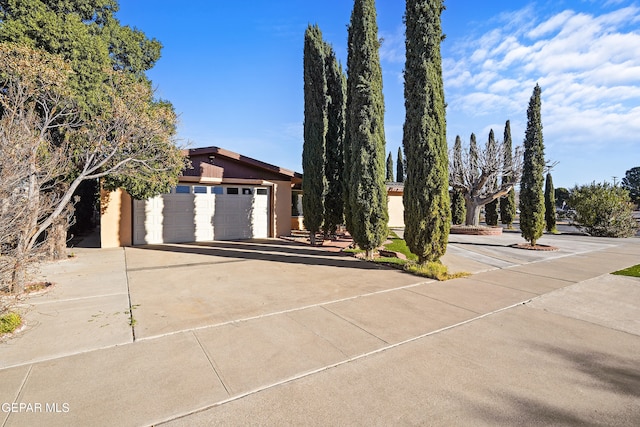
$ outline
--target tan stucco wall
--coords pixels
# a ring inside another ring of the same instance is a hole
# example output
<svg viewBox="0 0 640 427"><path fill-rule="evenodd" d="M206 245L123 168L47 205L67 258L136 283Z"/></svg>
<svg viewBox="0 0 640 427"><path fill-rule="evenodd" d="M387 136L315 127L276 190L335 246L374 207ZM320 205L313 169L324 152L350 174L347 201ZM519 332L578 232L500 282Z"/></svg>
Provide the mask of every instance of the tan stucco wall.
<svg viewBox="0 0 640 427"><path fill-rule="evenodd" d="M286 236L291 235L291 181L270 181L274 183L274 216L273 214L275 224L274 225L275 235L271 237Z"/></svg>
<svg viewBox="0 0 640 427"><path fill-rule="evenodd" d="M388 227L404 227L404 212L403 199L402 195L388 195L388 208L389 218Z"/></svg>
<svg viewBox="0 0 640 427"><path fill-rule="evenodd" d="M127 246L132 246L132 198L126 191L119 189L109 193L103 190L101 192L101 221L100 225L101 237L101 248L109 248ZM106 197L108 193L108 203Z"/></svg>

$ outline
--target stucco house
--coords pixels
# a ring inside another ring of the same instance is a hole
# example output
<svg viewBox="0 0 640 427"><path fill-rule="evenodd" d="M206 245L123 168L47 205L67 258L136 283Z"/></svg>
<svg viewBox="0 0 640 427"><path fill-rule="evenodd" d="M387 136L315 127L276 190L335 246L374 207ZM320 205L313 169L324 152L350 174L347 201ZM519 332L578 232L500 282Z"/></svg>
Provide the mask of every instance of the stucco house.
<svg viewBox="0 0 640 427"><path fill-rule="evenodd" d="M403 198L404 184L397 182L387 182L386 185L387 189L388 211L389 216L388 227L395 227L399 228L404 227L404 211Z"/></svg>
<svg viewBox="0 0 640 427"><path fill-rule="evenodd" d="M184 150L191 162L193 168L185 170L179 180L179 184L168 193L146 200L133 200L123 189L102 196L103 204L101 218L101 247L114 247L136 245L258 238L267 238L290 234L292 221L292 189L299 188L302 180L301 174L217 147Z"/></svg>
<svg viewBox="0 0 640 427"><path fill-rule="evenodd" d="M401 182L387 182L386 184L389 221L388 219L388 227L396 228L400 228L404 227L404 209L403 200L404 184ZM302 191L298 189L293 189L293 206L292 229L294 230L303 229L302 195Z"/></svg>

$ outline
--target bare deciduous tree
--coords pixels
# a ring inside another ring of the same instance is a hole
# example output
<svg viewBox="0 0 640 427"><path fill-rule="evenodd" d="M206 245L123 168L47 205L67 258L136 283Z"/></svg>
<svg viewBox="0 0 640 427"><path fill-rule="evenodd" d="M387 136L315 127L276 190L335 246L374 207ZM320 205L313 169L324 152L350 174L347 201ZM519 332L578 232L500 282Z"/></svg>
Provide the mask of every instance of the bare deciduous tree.
<svg viewBox="0 0 640 427"><path fill-rule="evenodd" d="M64 142L53 144L52 135L74 127L77 123L77 111L67 91L67 80L70 73L69 67L62 61L49 55L43 55L31 49L12 45L2 45L0 52L0 66L3 71L0 89L0 166L2 205L0 209L0 228L2 232L2 270L10 275L8 289L18 293L23 291L26 270L37 243L40 218L50 214L58 201L59 185L58 179L68 172L66 157L68 145Z"/></svg>
<svg viewBox="0 0 640 427"><path fill-rule="evenodd" d="M80 114L68 90L69 67L57 57L26 47L2 44L0 48L0 142L0 230L2 234L0 270L11 274L0 277L12 293L21 293L24 289L26 271L47 231L68 214L74 192L82 181L107 177L125 181L136 181L152 187L157 191L175 184L184 164L184 158L174 140L176 117L170 104L153 101L153 93L148 83L136 80L120 72L112 72L104 88L105 106L103 113L88 123L80 123Z"/></svg>
<svg viewBox="0 0 640 427"><path fill-rule="evenodd" d="M522 168L522 147L516 147L512 165L506 170L504 164L504 142L498 142L494 144L487 143L484 150L478 149L474 143L475 138L473 136L468 151L451 152L449 157L450 171L450 185L461 192L465 200L466 210L465 224L478 226L479 222L479 214L482 206L507 194L520 179ZM499 178L503 177L509 177L505 180Z"/></svg>

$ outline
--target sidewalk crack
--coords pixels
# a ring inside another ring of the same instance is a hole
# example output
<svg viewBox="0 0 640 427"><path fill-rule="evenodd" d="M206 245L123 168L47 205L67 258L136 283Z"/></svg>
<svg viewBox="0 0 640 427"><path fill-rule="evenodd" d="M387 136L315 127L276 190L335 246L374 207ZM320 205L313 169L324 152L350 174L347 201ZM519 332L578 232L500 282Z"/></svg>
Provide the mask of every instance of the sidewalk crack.
<svg viewBox="0 0 640 427"><path fill-rule="evenodd" d="M332 342L329 338L322 335L318 333L305 324L291 316L288 312L283 315L285 316L315 336L321 339L345 357L350 357L344 351Z"/></svg>
<svg viewBox="0 0 640 427"><path fill-rule="evenodd" d="M321 308L350 324L366 333L371 336L379 340L383 343L387 345L390 344L390 343L378 336L350 320L350 319L346 318L335 312L334 312L327 307L323 305Z"/></svg>
<svg viewBox="0 0 640 427"><path fill-rule="evenodd" d="M436 298L432 296L425 295L410 289L407 289L407 291L412 293L412 294L445 304L460 309L467 311L468 311L477 315L482 314L481 312L465 307L458 305L452 303L448 301Z"/></svg>
<svg viewBox="0 0 640 427"><path fill-rule="evenodd" d="M127 260L127 253L126 248L123 248L124 255L125 273L127 288L127 294L128 298L130 323L132 335L132 342L136 342L135 325L136 322L133 315L133 308L131 298L130 286L129 281L129 272Z"/></svg>

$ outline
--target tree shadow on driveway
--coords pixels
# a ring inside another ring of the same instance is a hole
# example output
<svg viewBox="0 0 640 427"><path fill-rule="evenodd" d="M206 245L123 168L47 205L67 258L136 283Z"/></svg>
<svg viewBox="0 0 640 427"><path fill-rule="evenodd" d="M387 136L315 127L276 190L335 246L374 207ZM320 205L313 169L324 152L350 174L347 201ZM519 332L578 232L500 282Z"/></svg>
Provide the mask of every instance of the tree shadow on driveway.
<svg viewBox="0 0 640 427"><path fill-rule="evenodd" d="M339 258L351 257L350 255L340 252L332 252L320 247L312 247L307 244L294 241L264 240L237 240L233 241L196 242L188 245L209 248L213 247L218 249L243 250L250 252L255 251L273 252L292 255L305 256L317 256Z"/></svg>
<svg viewBox="0 0 640 427"><path fill-rule="evenodd" d="M269 241L223 242L203 242L175 245L171 244L135 246L136 249L203 255L228 259L235 259L265 261L292 264L298 264L368 270L387 270L391 268L369 262L359 260L344 254L325 251L308 249L303 245L290 242Z"/></svg>
<svg viewBox="0 0 640 427"><path fill-rule="evenodd" d="M568 425L582 426L595 425L640 425L640 408L632 403L640 397L640 371L637 366L637 360L626 354L618 354L614 351L609 352L571 346L566 347L525 340L520 344L527 349L528 360L523 359L523 366L519 376L531 375L531 382L523 382L521 388L514 387L510 378L497 378L480 396L492 395L491 403L472 394L460 393L456 397L475 419L490 425ZM547 385L541 380L535 378L540 369L544 375L545 364L550 362L550 369L559 369L557 375L565 381L559 384Z"/></svg>

